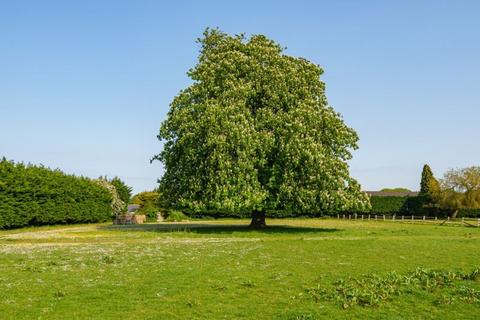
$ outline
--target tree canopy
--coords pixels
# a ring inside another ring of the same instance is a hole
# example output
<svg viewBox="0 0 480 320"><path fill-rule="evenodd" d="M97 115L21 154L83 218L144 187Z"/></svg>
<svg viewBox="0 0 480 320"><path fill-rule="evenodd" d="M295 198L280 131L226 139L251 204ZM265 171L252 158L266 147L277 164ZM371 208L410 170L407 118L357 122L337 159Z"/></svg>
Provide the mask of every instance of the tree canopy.
<svg viewBox="0 0 480 320"><path fill-rule="evenodd" d="M361 191L359 183L350 176L347 161L352 158L351 150L357 148L358 137L355 131L345 124L341 116L328 104L325 94L325 84L320 80L323 70L317 65L305 59L285 55L281 46L262 35L254 35L248 38L243 35L230 36L218 30L207 29L198 41L201 47L197 65L187 73L194 82L178 94L171 104L167 119L162 123L158 137L164 143L163 151L153 158L164 162L165 172L161 179L159 188L163 201L174 207L197 211L209 210L246 212L272 210L290 210L300 212L328 212L369 209L369 197Z"/></svg>
<svg viewBox="0 0 480 320"><path fill-rule="evenodd" d="M432 171L429 165L425 164L423 167L421 176L420 189L418 196L418 210L421 210L424 214L433 215L437 215L440 208L440 204L438 200L440 196L441 191L440 184L434 176Z"/></svg>
<svg viewBox="0 0 480 320"><path fill-rule="evenodd" d="M109 181L115 187L119 197L126 205L130 202L130 200L132 193L133 188L129 186L123 181L118 177L115 177Z"/></svg>
<svg viewBox="0 0 480 320"><path fill-rule="evenodd" d="M155 191L145 191L137 194L132 197L131 202L132 204L136 204L140 206L140 207L137 211L138 214L144 214L152 218L156 217L156 214L161 210L158 206L159 197L159 193Z"/></svg>
<svg viewBox="0 0 480 320"><path fill-rule="evenodd" d="M109 181L105 178L100 177L99 179L94 180L95 183L104 188L110 193L112 199L111 201L111 205L112 211L114 215L120 214L126 211L127 206L122 200L119 195L115 186Z"/></svg>
<svg viewBox="0 0 480 320"><path fill-rule="evenodd" d="M438 201L442 207L453 211L452 216L455 216L459 209L476 209L480 208L480 166L473 166L461 169L451 169L446 172L441 182L441 192L438 197Z"/></svg>
<svg viewBox="0 0 480 320"><path fill-rule="evenodd" d="M440 184L434 176L432 171L428 164L425 164L422 171L419 196L423 197L426 202L432 202L436 195L440 190Z"/></svg>

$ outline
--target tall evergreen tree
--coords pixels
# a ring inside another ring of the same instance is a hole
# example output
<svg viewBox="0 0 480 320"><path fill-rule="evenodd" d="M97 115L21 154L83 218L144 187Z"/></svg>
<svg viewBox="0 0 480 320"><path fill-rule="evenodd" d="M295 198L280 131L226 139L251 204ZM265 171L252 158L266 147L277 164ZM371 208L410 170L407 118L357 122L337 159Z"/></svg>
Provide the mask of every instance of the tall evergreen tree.
<svg viewBox="0 0 480 320"><path fill-rule="evenodd" d="M429 215L438 215L439 205L438 203L439 199L441 190L440 189L440 184L434 176L432 171L428 164L425 164L423 168L422 173L420 185L420 191L417 200L419 201L415 201L415 210L419 210L422 214Z"/></svg>
<svg viewBox="0 0 480 320"><path fill-rule="evenodd" d="M357 148L358 137L355 131L346 125L340 115L328 104L325 94L325 84L319 79L323 71L319 66L304 59L285 55L281 46L260 34L247 39L244 35L230 36L218 30L207 30L199 41L201 49L198 63L188 74L194 82L173 99L167 119L162 123L158 139L165 141L163 151L153 158L164 162L165 172L160 181L161 198L171 206L197 211L252 212L252 227L265 227L265 210L288 210L302 213L346 211L367 209L370 205L368 196L361 191L359 183L350 177L347 161L352 157L351 150Z"/></svg>
<svg viewBox="0 0 480 320"><path fill-rule="evenodd" d="M432 203L435 199L440 190L440 185L438 181L434 176L432 171L428 164L425 164L422 171L419 196L423 198L425 203Z"/></svg>

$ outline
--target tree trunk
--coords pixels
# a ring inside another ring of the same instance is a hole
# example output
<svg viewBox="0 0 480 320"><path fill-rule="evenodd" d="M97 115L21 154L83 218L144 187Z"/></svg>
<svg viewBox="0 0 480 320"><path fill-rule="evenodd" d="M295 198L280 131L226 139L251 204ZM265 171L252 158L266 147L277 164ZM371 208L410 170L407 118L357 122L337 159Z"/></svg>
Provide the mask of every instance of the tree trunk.
<svg viewBox="0 0 480 320"><path fill-rule="evenodd" d="M458 211L459 210L455 210L455 211L451 213L451 219L455 219L457 217Z"/></svg>
<svg viewBox="0 0 480 320"><path fill-rule="evenodd" d="M255 210L252 213L252 219L250 224L250 228L257 229L261 229L266 227L266 223L265 220L266 216L265 211L261 211Z"/></svg>

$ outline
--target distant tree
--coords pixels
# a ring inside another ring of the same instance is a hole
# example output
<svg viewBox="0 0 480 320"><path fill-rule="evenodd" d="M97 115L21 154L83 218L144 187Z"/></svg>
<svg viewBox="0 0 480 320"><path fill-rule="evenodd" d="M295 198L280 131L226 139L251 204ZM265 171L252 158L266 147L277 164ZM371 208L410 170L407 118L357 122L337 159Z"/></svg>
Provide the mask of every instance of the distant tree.
<svg viewBox="0 0 480 320"><path fill-rule="evenodd" d="M460 209L476 209L480 208L480 166L473 166L462 169L452 169L446 172L441 182L441 191L438 197L438 201L441 207L450 210L452 217L455 217Z"/></svg>
<svg viewBox="0 0 480 320"><path fill-rule="evenodd" d="M155 203L157 202L159 197L159 193L155 191L145 191L134 195L131 199L131 204L143 205L147 202L151 202Z"/></svg>
<svg viewBox="0 0 480 320"><path fill-rule="evenodd" d="M281 46L261 34L247 38L243 35L230 36L218 30L206 30L199 42L201 46L199 62L188 74L194 82L179 93L172 103L167 118L161 126L158 138L165 141L163 151L153 158L164 162L165 170L159 186L163 201L171 207L195 211L250 212L252 216L251 227L265 227L265 210L284 210L306 213L364 210L370 208L369 197L362 192L359 183L350 176L347 161L352 157L351 150L357 148L358 137L355 131L346 125L340 115L328 104L325 94L325 84L319 79L323 71L318 65L305 59L285 55Z"/></svg>
<svg viewBox="0 0 480 320"><path fill-rule="evenodd" d="M432 171L428 164L425 164L422 171L419 196L424 197L425 201L429 203L433 202L436 196L440 190L440 185L438 181L434 176Z"/></svg>
<svg viewBox="0 0 480 320"><path fill-rule="evenodd" d="M420 190L418 196L418 210L424 211L424 214L431 215L437 215L438 213L439 205L438 201L440 190L441 192L440 184L434 176L432 171L428 164L425 164L422 171L420 186Z"/></svg>
<svg viewBox="0 0 480 320"><path fill-rule="evenodd" d="M115 187L120 198L125 204L129 204L132 193L133 188L127 185L118 177L114 177L114 178L110 180L110 183L115 186Z"/></svg>
<svg viewBox="0 0 480 320"><path fill-rule="evenodd" d="M406 188L396 187L398 188L384 188L379 191L384 192L389 192L398 193L411 192L411 190Z"/></svg>
<svg viewBox="0 0 480 320"><path fill-rule="evenodd" d="M131 200L131 204L136 204L140 206L136 213L147 215L149 217L154 218L160 210L158 206L159 197L159 193L154 191L144 191L146 192L141 192L133 196Z"/></svg>
<svg viewBox="0 0 480 320"><path fill-rule="evenodd" d="M101 186L110 192L112 199L111 205L112 209L112 213L115 215L120 214L126 211L126 203L123 202L120 197L117 191L115 186L106 179L101 177L101 178L94 180L95 183Z"/></svg>

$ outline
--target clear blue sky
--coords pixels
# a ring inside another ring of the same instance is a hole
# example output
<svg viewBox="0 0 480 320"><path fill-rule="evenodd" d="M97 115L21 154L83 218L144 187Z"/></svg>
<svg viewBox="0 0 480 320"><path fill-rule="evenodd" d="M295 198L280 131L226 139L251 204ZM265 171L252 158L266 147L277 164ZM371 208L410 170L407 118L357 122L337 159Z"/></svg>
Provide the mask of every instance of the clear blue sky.
<svg viewBox="0 0 480 320"><path fill-rule="evenodd" d="M206 27L217 27L229 33L265 34L288 48L285 53L306 58L323 66L329 102L360 135L360 147L351 163L351 172L366 190L400 186L417 190L422 164L429 163L438 177L448 168L480 165L480 1L289 1L282 5L280 1L177 1L166 3L159 1L0 1L0 153L9 159L57 167L67 172L94 177L101 175L120 176L138 192L155 187L163 169L160 163L149 164L149 159L162 148L155 136L174 96L190 82L185 72L196 63L198 47L195 41Z"/></svg>

